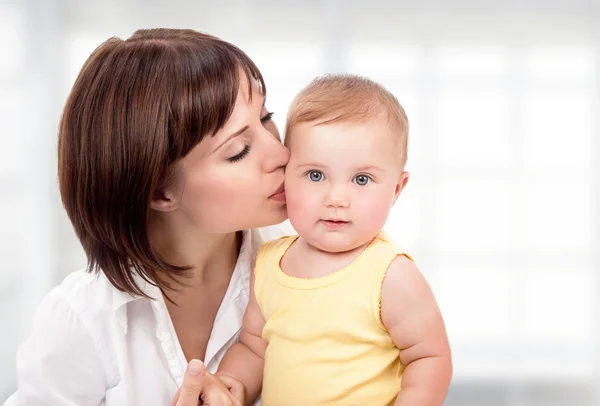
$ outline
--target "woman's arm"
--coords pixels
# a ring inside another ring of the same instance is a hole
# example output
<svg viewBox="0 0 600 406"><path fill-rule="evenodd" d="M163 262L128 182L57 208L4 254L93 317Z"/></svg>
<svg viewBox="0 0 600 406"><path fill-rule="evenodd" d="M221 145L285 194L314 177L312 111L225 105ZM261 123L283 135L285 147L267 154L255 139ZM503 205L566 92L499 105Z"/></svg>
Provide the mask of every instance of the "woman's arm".
<svg viewBox="0 0 600 406"><path fill-rule="evenodd" d="M79 316L65 299L56 294L50 293L39 306L34 322L32 333L26 342L20 346L17 356L17 391L5 402L4 406L26 405L31 406L43 405L68 406L95 406L100 405L105 396L107 386L105 370L99 357L96 346Z"/></svg>
<svg viewBox="0 0 600 406"><path fill-rule="evenodd" d="M245 398L247 404L251 404L259 395L261 391L264 365L264 358L267 345L266 341L262 337L262 332L265 322L256 299L254 291L254 273L252 273L250 285L250 294L249 303L245 313L240 338L240 342L235 344L225 355L218 369L217 376L224 376L233 378L242 383L245 389Z"/></svg>
<svg viewBox="0 0 600 406"><path fill-rule="evenodd" d="M391 264L384 279L381 295L382 303L381 313L382 321L395 344L400 350L400 361L405 367L402 379L401 390L396 402L396 406L442 406L446 397L452 374L452 364L450 348L443 320L432 291L414 263L404 256L399 256Z"/></svg>

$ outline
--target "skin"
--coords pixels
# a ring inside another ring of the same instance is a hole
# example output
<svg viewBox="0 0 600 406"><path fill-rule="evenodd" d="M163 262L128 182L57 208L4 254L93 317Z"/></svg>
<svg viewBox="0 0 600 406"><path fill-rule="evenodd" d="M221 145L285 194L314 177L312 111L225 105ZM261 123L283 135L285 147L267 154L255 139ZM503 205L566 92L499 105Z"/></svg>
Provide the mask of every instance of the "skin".
<svg viewBox="0 0 600 406"><path fill-rule="evenodd" d="M247 82L241 81L235 106L230 118L214 136L208 136L191 151L178 165L176 180L153 197L150 232L151 241L161 256L172 264L192 266L191 276L182 280L177 289L166 292L176 304L166 302L181 346L188 361L203 360L218 308L224 296L236 263L241 243L241 230L276 224L287 219L284 195L279 194L284 180L284 168L289 159L289 151L281 143L279 134L264 104L265 99L255 84L250 98ZM214 401L206 404L236 404L221 402L221 397L231 402L233 398L224 384L205 372L193 377L186 376L181 392L188 395L184 400L179 399L179 391L173 403L181 406L196 405L200 392ZM190 403L190 393L197 392L196 401Z"/></svg>
<svg viewBox="0 0 600 406"><path fill-rule="evenodd" d="M292 154L286 170L285 181L288 214L292 224L300 236L282 258L281 267L286 274L301 278L318 278L337 271L356 258L380 231L385 223L390 210L408 181L408 175L399 159L397 136L384 117L376 117L359 123L333 123L320 125L302 123L294 127L289 145ZM429 286L414 263L404 256L399 256L391 264L384 279L381 295L382 300L381 317L383 323L400 352L400 359L405 368L402 380L402 390L396 401L398 406L441 406L446 396L452 373L451 355L443 319ZM251 298L245 317L240 341L226 354L218 373L239 380L245 387L248 400L254 399L260 392L266 343L261 334L265 323L256 300L251 282Z"/></svg>

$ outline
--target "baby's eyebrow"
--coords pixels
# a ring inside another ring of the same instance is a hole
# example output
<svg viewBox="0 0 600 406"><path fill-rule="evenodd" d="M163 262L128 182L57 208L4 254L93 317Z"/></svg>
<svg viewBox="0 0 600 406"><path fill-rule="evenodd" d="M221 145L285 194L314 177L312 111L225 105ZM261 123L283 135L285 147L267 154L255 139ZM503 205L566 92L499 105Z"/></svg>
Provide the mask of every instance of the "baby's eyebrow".
<svg viewBox="0 0 600 406"><path fill-rule="evenodd" d="M318 168L325 168L328 166L319 163L309 162L310 163L305 163L298 165L297 164L297 168L309 167Z"/></svg>
<svg viewBox="0 0 600 406"><path fill-rule="evenodd" d="M383 169L375 165L364 165L366 166L361 166L357 168L357 171L366 171L375 169L376 170L383 171Z"/></svg>

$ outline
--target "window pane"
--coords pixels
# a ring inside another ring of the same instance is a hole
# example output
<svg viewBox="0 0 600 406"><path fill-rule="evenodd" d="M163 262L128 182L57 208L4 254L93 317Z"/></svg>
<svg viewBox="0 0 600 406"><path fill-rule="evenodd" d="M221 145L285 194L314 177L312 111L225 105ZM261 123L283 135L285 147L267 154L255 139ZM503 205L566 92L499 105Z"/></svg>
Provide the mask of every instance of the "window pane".
<svg viewBox="0 0 600 406"><path fill-rule="evenodd" d="M24 67L24 52L22 19L21 15L17 9L8 5L0 4L0 48L2 51L2 56L0 59L0 81L3 76L8 78L21 72Z"/></svg>
<svg viewBox="0 0 600 406"><path fill-rule="evenodd" d="M22 87L14 87L4 86L0 95L0 110L2 119L0 123L0 183L5 182L14 183L19 182L19 178L25 172L28 158L26 151L26 138L23 125L24 119L25 93ZM0 184L1 189L6 190L7 185Z"/></svg>
<svg viewBox="0 0 600 406"><path fill-rule="evenodd" d="M435 122L435 137L436 141L433 149L436 159L442 164L450 167L479 169L484 168L508 168L512 166L515 157L511 124L514 118L511 114L511 104L507 92L500 88L476 91L457 88L444 90L439 98L436 114L429 118Z"/></svg>
<svg viewBox="0 0 600 406"><path fill-rule="evenodd" d="M239 45L252 59L261 71L268 86L271 81L277 77L294 78L300 78L307 83L322 71L322 64L324 60L323 49L310 43L270 42L254 42L247 45Z"/></svg>
<svg viewBox="0 0 600 406"><path fill-rule="evenodd" d="M571 343L591 341L593 332L595 297L595 287L592 268L579 265L560 269L551 266L545 267L538 265L533 268L529 267L521 271L523 303L520 307L521 328L525 339L535 342L541 340L547 342L567 340Z"/></svg>
<svg viewBox="0 0 600 406"><path fill-rule="evenodd" d="M408 185L401 194L391 211L387 222L384 228L397 243L401 247L406 250L411 254L415 255L415 251L422 249L426 243L425 239L423 215L424 203L424 186L417 181L413 184L409 181Z"/></svg>
<svg viewBox="0 0 600 406"><path fill-rule="evenodd" d="M594 73L594 68L595 60L593 51L588 48L571 48L556 49L558 48L537 48L531 49L526 53L525 60L525 66L527 74L533 78L540 79L559 79L571 81L583 80L587 80L591 79Z"/></svg>
<svg viewBox="0 0 600 406"><path fill-rule="evenodd" d="M509 339L514 333L517 322L515 304L516 291L514 270L507 268L501 268L489 263L478 266L468 265L464 266L442 263L431 283L446 323L450 341L456 344L483 341L490 342L499 342Z"/></svg>
<svg viewBox="0 0 600 406"><path fill-rule="evenodd" d="M507 251L511 244L511 232L513 228L512 197L514 191L512 186L507 179L498 177L454 177L447 175L441 179L442 183L437 194L434 205L435 224L438 229L434 231L434 237L439 238L439 244L443 254L463 253L468 254L476 252L480 254L493 253L501 254Z"/></svg>
<svg viewBox="0 0 600 406"><path fill-rule="evenodd" d="M567 255L572 252L581 252L590 249L591 227L591 183L587 177L574 178L561 177L550 173L545 177L526 179L520 185L521 212L519 218L520 230L518 234L520 246L537 253L550 253L563 252Z"/></svg>
<svg viewBox="0 0 600 406"><path fill-rule="evenodd" d="M27 215L32 209L23 192L20 193L15 193L0 195L0 222L3 230L8 230L9 232L0 233L0 256L2 263L2 272L0 272L0 286L7 284L14 283L24 270L27 265L27 258L37 255L26 250L32 245L28 242L33 238L30 234L33 230L27 228Z"/></svg>
<svg viewBox="0 0 600 406"><path fill-rule="evenodd" d="M414 77L420 73L422 55L420 50L415 47L402 47L395 44L369 44L367 45L357 45L353 46L348 50L346 62L348 71L354 73L367 76L372 79L381 81L391 78L399 78Z"/></svg>
<svg viewBox="0 0 600 406"><path fill-rule="evenodd" d="M532 168L562 168L566 165L571 167L590 168L591 107L592 101L590 95L582 92L547 91L537 91L526 96L523 107L523 121L524 127L523 154L524 166Z"/></svg>
<svg viewBox="0 0 600 406"><path fill-rule="evenodd" d="M504 49L482 48L447 47L439 50L435 56L435 67L440 75L445 76L470 78L483 76L487 77L500 76L505 74L507 70L507 56Z"/></svg>

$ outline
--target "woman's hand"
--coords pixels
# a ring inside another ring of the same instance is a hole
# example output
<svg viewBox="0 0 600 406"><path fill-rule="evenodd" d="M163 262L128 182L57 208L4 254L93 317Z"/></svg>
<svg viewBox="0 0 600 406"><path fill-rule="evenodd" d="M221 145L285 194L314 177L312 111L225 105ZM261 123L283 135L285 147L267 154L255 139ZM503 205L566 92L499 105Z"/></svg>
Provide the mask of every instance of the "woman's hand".
<svg viewBox="0 0 600 406"><path fill-rule="evenodd" d="M243 389L237 381L224 376L226 384L220 379L206 371L203 363L198 360L192 360L189 364L181 386L177 392L172 402L172 406L196 406L200 405L211 406L243 406Z"/></svg>

